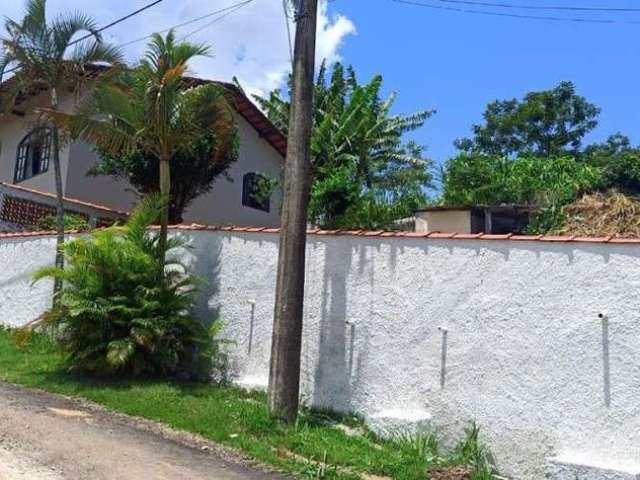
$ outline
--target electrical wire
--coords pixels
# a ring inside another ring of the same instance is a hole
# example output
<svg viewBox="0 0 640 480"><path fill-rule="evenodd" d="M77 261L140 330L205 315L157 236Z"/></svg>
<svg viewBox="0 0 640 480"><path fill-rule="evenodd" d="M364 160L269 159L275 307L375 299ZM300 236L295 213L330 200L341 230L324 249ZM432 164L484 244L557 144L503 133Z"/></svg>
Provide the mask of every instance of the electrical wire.
<svg viewBox="0 0 640 480"><path fill-rule="evenodd" d="M575 23L610 24L638 24L640 21L630 21L607 19L594 19L584 18L531 15L480 10L457 7L430 4L413 0L390 0L396 3L434 9L473 14L514 18L536 20ZM440 1L438 0L430 0L433 1Z"/></svg>
<svg viewBox="0 0 640 480"><path fill-rule="evenodd" d="M96 32L90 33L80 38L69 43L66 47L71 46L76 44L91 37L95 36L96 33L100 33L128 19L133 17L154 6L162 2L164 0L156 0L149 4L144 6L139 9L104 26L98 29Z"/></svg>
<svg viewBox="0 0 640 480"><path fill-rule="evenodd" d="M124 16L119 18L112 22L98 29L94 32L85 35L67 44L67 48L74 45L79 43L118 24L133 17L154 6L162 2L164 0L156 0ZM3 75L17 71L21 67L17 66L3 72L2 71Z"/></svg>
<svg viewBox="0 0 640 480"><path fill-rule="evenodd" d="M238 10L246 6L255 1L256 0L247 0L240 3L233 7L228 11L220 16L200 27L184 35L179 39L182 41L193 35L194 35L227 17L228 16L234 13Z"/></svg>
<svg viewBox="0 0 640 480"><path fill-rule="evenodd" d="M508 3L498 3L470 0L435 0L441 3L458 4L477 6L503 8L529 10L544 10L548 11L552 10L559 11L575 11L598 12L640 12L640 8L632 7L595 7L573 6L558 6L530 5L520 5Z"/></svg>
<svg viewBox="0 0 640 480"><path fill-rule="evenodd" d="M254 0L245 0L229 6L186 21L156 32L154 33L165 33L173 29L177 29L200 21L228 11L230 10L234 10L239 7L249 3ZM122 44L118 45L120 48L128 46L150 38L153 34L150 34Z"/></svg>

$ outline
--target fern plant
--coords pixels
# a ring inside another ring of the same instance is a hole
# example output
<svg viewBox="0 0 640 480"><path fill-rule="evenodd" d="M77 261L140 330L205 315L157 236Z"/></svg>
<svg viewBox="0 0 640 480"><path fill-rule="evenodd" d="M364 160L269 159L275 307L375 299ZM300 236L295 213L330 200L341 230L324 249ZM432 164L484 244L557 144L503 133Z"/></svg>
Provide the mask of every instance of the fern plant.
<svg viewBox="0 0 640 480"><path fill-rule="evenodd" d="M79 238L65 244L64 252L68 266L64 269L50 267L39 270L33 279L54 278L65 282L53 309L45 315L45 324L54 327L71 369L101 374L154 375L169 375L184 371L198 371L209 364L215 345L205 327L191 314L198 281L176 262L166 261L158 235L149 231L150 225L157 221L164 206L160 196L152 196L142 201L131 215L126 225L95 231L86 237ZM170 250L181 246L183 242L177 238L170 238L165 249Z"/></svg>

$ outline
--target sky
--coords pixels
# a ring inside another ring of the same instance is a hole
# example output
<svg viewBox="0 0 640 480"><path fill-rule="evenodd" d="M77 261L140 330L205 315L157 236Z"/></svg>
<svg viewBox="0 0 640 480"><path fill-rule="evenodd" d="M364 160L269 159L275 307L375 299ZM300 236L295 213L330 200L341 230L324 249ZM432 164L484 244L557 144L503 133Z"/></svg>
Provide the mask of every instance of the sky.
<svg viewBox="0 0 640 480"><path fill-rule="evenodd" d="M493 8L450 3L446 0L418 0L414 2L441 7L479 10L488 12L581 18L619 22L615 23L581 23L484 15L417 6L390 0L321 0L318 35L318 61L325 57L329 63L339 61L354 65L362 82L379 73L383 75L385 93L397 92L395 113L409 113L423 109L433 109L437 112L411 137L427 147L427 154L439 163L455 154L454 139L470 134L472 124L481 121L484 108L489 101L523 96L527 91L551 88L562 80L573 80L579 93L602 108L599 126L589 137L588 141L603 141L608 135L620 131L630 136L634 143L640 143L640 86L639 82L640 12L571 12ZM179 28L177 36L211 45L213 55L193 62L192 73L207 78L228 80L236 76L249 93L265 93L282 85L288 75L290 66L286 24L281 0L255 0L221 18L222 13ZM236 4L242 0L165 0L145 12L105 32L105 39L121 46L151 33ZM150 2L144 0L47 0L50 17L60 12L82 9L104 25ZM635 0L492 0L496 3L516 5L640 8ZM0 17L21 18L24 6L20 0L0 2ZM146 43L142 40L122 47L130 61L138 59Z"/></svg>

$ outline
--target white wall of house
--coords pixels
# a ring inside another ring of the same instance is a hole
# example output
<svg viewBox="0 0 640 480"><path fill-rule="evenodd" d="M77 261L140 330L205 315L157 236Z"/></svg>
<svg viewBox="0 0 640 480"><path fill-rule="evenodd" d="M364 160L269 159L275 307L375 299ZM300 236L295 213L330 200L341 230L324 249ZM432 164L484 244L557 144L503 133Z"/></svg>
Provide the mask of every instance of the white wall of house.
<svg viewBox="0 0 640 480"><path fill-rule="evenodd" d="M221 176L216 180L212 191L196 199L186 211L184 217L185 223L220 224L230 224L250 226L278 226L280 222L280 211L282 196L279 188L271 198L270 212L266 212L242 205L243 176L247 173L255 172L278 180L281 186L283 180L284 158L267 142L258 133L243 117L234 115L239 132L240 144L238 160L230 168L229 172L232 182Z"/></svg>
<svg viewBox="0 0 640 480"><path fill-rule="evenodd" d="M195 222L207 224L229 224L249 226L279 226L281 195L279 189L272 195L270 212L266 212L242 205L243 176L247 173L256 172L276 179L281 183L285 159L243 118L234 114L240 137L240 147L238 159L228 171L232 182L221 176L216 180L213 190L195 200L185 212L184 221L188 223ZM100 160L90 146L84 143L79 143L65 146L61 154L64 194L70 198L95 203L119 210L129 211L138 199L135 190L128 182L107 177L89 177L85 174ZM25 117L7 114L0 116L0 182L14 183L18 144L32 130L36 116L29 112ZM54 170L52 160L48 171L19 183L23 186L51 193L55 192ZM30 102L23 110L30 112L38 106L46 106L47 96L43 94ZM66 95L61 99L61 108L68 111L73 107L74 95Z"/></svg>
<svg viewBox="0 0 640 480"><path fill-rule="evenodd" d="M637 245L359 237L311 235L308 244L302 389L307 400L315 405L357 412L372 420L382 412L408 412L430 418L434 428L450 439L458 437L469 421L477 421L498 462L502 474L524 480L544 479L545 459L554 456L581 459L594 465L624 471L640 470L640 252ZM234 341L231 353L232 370L242 384L267 385L278 241L275 234L220 232L181 232L193 247L180 254L196 273L209 279L198 306L202 318L220 318L225 324L225 335ZM29 287L28 275L36 267L53 261L54 238L1 240L0 245L0 321L19 325L37 316L50 303L44 286ZM598 313L607 313L607 323L598 318Z"/></svg>
<svg viewBox="0 0 640 480"><path fill-rule="evenodd" d="M23 139L37 124L38 117L34 112L35 108L48 106L49 97L45 93L31 99L28 103L21 105L20 109L25 111L24 117L8 113L0 114L0 182L14 183L18 145ZM53 157L51 156L48 170L20 183L21 186L51 193L55 193L55 182L53 162ZM67 169L69 162L69 147L65 144L61 150L60 157L64 190L66 183ZM61 97L60 108L66 111L73 105L74 99L72 95Z"/></svg>

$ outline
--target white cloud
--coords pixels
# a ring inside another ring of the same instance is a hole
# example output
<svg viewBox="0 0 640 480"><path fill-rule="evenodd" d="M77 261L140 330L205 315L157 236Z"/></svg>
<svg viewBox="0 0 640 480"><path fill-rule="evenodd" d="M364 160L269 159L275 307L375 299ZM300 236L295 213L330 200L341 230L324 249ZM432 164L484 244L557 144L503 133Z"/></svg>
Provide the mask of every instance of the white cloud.
<svg viewBox="0 0 640 480"><path fill-rule="evenodd" d="M281 0L256 0L189 37L190 41L204 42L212 46L212 58L202 58L193 62L192 73L207 78L229 81L235 75L249 92L265 93L282 85L290 70L289 51L284 14ZM104 37L117 45L225 7L236 4L239 0L227 0L223 2L206 2L199 0L184 0L179 2L166 1L106 32ZM354 23L343 15L330 11L326 0L321 0L319 13L317 42L318 62L323 58L332 63L340 59L340 49L345 39L356 32ZM48 9L52 17L56 12L69 11L83 8L103 25L149 2L145 0L87 0L80 4L75 0L49 0ZM0 7L0 17L20 18L24 7L17 1ZM143 41L124 48L127 58L132 61L139 57L145 45ZM177 32L179 37L199 29L217 17L213 17L181 28Z"/></svg>
<svg viewBox="0 0 640 480"><path fill-rule="evenodd" d="M328 3L325 1L321 3L318 21L317 46L316 52L319 61L324 59L330 64L342 60L340 53L340 49L346 37L356 33L356 29L354 23L345 16L338 14L331 18L328 12Z"/></svg>

